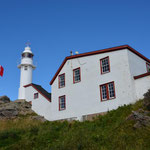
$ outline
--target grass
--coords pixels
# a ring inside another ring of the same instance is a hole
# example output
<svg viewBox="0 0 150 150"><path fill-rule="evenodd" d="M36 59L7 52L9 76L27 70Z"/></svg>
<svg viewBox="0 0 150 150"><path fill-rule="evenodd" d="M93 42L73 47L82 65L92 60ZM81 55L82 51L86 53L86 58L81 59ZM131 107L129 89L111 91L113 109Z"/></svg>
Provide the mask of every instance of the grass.
<svg viewBox="0 0 150 150"><path fill-rule="evenodd" d="M133 110L136 110L142 107L142 101L138 101L137 103L133 105L123 106L118 108L117 110L109 111L106 115L98 117L92 121L79 122L77 121L71 123L65 122L46 122L42 123L35 121L28 120L28 118L24 118L19 120L10 121L6 121L0 122L0 149L3 150L150 150L150 127L145 127L138 129L133 128L134 121L127 121L126 118L130 115Z"/></svg>
<svg viewBox="0 0 150 150"><path fill-rule="evenodd" d="M9 120L0 120L0 132L7 130L14 129L23 129L30 128L32 126L36 126L41 124L41 122L36 120L32 120L28 118L31 116L32 115L32 116L36 114L31 114L31 115L21 116L20 114L19 119Z"/></svg>

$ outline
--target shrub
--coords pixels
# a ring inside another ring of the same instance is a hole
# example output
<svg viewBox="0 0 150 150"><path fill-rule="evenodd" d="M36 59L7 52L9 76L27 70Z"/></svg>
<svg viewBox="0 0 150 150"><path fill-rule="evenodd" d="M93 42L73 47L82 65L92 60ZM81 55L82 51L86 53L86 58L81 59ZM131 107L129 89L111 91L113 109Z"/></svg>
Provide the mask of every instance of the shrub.
<svg viewBox="0 0 150 150"><path fill-rule="evenodd" d="M143 102L144 108L150 111L150 88L144 95L144 97Z"/></svg>
<svg viewBox="0 0 150 150"><path fill-rule="evenodd" d="M3 147L10 145L19 141L20 139L20 135L18 134L21 134L21 131L12 129L8 131L6 131L0 132L0 150L2 146Z"/></svg>

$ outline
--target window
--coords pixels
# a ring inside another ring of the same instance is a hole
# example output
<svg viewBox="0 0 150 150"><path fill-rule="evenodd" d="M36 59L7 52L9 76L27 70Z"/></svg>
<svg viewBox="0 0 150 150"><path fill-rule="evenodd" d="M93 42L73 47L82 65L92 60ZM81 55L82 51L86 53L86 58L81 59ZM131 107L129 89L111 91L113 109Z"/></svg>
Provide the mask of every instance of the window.
<svg viewBox="0 0 150 150"><path fill-rule="evenodd" d="M146 63L147 68L147 72L150 72L150 63Z"/></svg>
<svg viewBox="0 0 150 150"><path fill-rule="evenodd" d="M101 95L102 93L101 97L102 95L102 100L107 100L107 85L102 85L101 88Z"/></svg>
<svg viewBox="0 0 150 150"><path fill-rule="evenodd" d="M102 74L110 72L110 68L109 57L105 57L105 58L100 59L100 63L101 73Z"/></svg>
<svg viewBox="0 0 150 150"><path fill-rule="evenodd" d="M103 101L113 99L116 97L115 94L115 89L114 82L109 82L111 83L105 83L107 84L100 85L101 101Z"/></svg>
<svg viewBox="0 0 150 150"><path fill-rule="evenodd" d="M67 109L66 108L66 101L65 94L64 96L60 96L59 99L59 111Z"/></svg>
<svg viewBox="0 0 150 150"><path fill-rule="evenodd" d="M37 99L38 97L38 93L34 93L34 99Z"/></svg>
<svg viewBox="0 0 150 150"><path fill-rule="evenodd" d="M61 74L60 76L59 74L59 88L65 87L65 74Z"/></svg>
<svg viewBox="0 0 150 150"><path fill-rule="evenodd" d="M22 58L28 58L26 57L31 58L33 57L33 54L29 53L23 53L22 56Z"/></svg>
<svg viewBox="0 0 150 150"><path fill-rule="evenodd" d="M24 66L24 70L27 70L29 68L26 66Z"/></svg>
<svg viewBox="0 0 150 150"><path fill-rule="evenodd" d="M76 83L81 81L81 75L80 68L77 68L73 70L73 83Z"/></svg>

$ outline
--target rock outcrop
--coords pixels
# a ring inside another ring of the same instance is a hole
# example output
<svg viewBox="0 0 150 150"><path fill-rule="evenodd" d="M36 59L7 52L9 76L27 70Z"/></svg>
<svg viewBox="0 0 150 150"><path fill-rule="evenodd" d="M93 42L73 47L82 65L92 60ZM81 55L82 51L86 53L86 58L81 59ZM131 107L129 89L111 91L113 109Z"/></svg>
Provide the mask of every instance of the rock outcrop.
<svg viewBox="0 0 150 150"><path fill-rule="evenodd" d="M144 126L150 126L150 89L142 96L144 96L143 103L143 104L142 108L141 108L136 111L132 111L132 114L127 117L127 120L134 120L135 122L134 126L132 127L136 128L140 128Z"/></svg>
<svg viewBox="0 0 150 150"><path fill-rule="evenodd" d="M9 103L10 101L10 99L6 96L0 96L0 105L5 103Z"/></svg>
<svg viewBox="0 0 150 150"><path fill-rule="evenodd" d="M24 100L9 101L11 100L6 96L1 96L0 99L0 120L5 119L18 119L23 116L27 116L27 114L30 118L30 119L34 120L38 120L43 122L47 120L44 119L44 117L39 116L30 108L32 107L30 103Z"/></svg>
<svg viewBox="0 0 150 150"><path fill-rule="evenodd" d="M127 120L134 120L135 122L134 126L132 127L137 128L142 128L140 127L150 126L150 115L149 117L150 112L142 109L138 109L140 110L135 111L134 110L130 116L128 116Z"/></svg>

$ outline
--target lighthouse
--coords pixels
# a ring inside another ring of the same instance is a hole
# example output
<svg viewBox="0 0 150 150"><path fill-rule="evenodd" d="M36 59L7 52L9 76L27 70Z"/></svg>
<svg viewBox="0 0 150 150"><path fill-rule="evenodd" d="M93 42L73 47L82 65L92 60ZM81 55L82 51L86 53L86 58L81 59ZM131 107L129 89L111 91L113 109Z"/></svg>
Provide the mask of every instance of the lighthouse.
<svg viewBox="0 0 150 150"><path fill-rule="evenodd" d="M33 64L33 56L34 56L31 50L29 43L27 43L27 45L24 50L22 54L21 63L22 64L18 65L18 67L20 70L20 85L19 90L18 99L25 99L25 90L24 86L32 83L32 71L36 68Z"/></svg>

